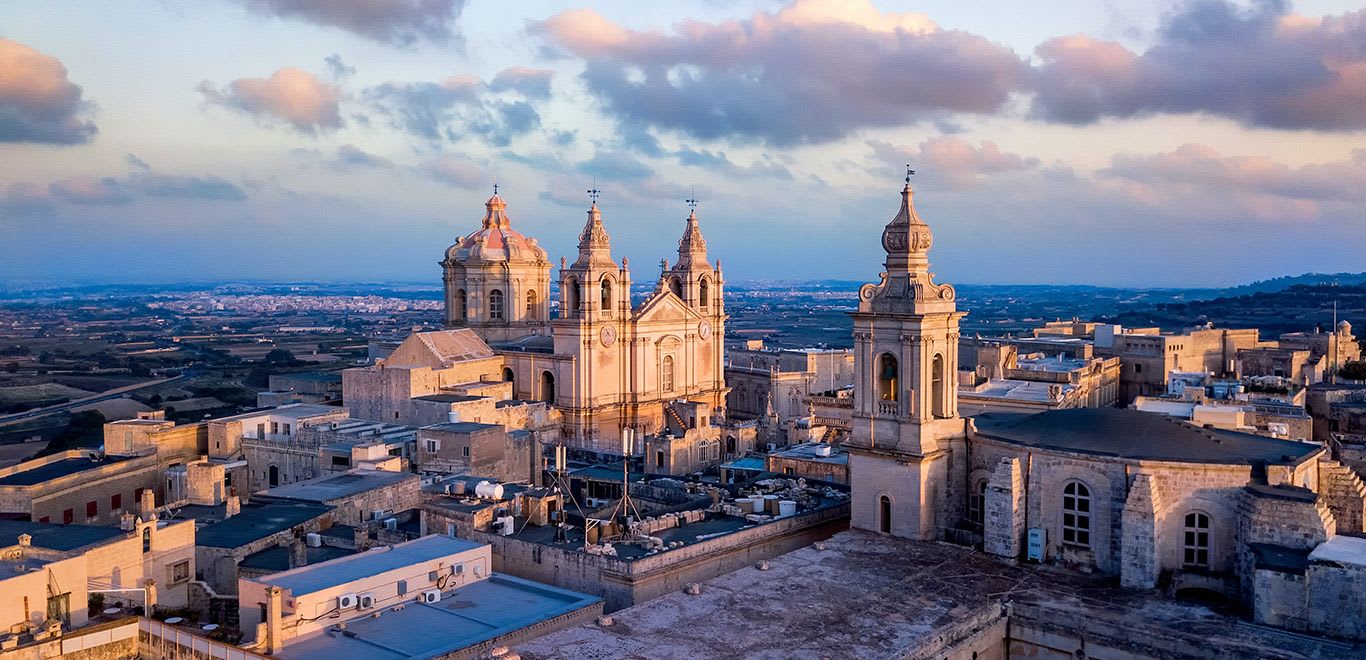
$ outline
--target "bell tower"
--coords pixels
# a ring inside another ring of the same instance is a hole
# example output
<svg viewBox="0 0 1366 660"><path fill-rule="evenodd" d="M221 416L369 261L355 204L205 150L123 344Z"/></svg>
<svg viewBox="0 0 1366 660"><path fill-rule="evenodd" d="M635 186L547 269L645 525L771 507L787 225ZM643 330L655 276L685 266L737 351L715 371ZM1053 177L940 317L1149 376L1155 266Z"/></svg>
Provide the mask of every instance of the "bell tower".
<svg viewBox="0 0 1366 660"><path fill-rule="evenodd" d="M967 313L957 311L953 286L935 283L927 258L934 234L914 208L909 168L899 211L882 233L882 245L887 255L880 283L860 287L858 312L852 313L856 380L851 435L846 447L851 452L852 522L853 526L918 540L938 539L941 529L954 521L951 503L960 500L952 490L954 465L961 463L966 425L957 412L957 386L959 321Z"/></svg>

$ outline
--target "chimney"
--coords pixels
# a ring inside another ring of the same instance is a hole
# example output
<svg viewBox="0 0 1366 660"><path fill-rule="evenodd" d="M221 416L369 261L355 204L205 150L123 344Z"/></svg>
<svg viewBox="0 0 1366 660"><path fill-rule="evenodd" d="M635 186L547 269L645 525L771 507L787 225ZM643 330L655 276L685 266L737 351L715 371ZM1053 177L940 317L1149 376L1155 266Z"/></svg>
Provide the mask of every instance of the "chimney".
<svg viewBox="0 0 1366 660"><path fill-rule="evenodd" d="M152 488L144 488L141 493L139 504L139 517L145 522L155 520L155 494Z"/></svg>
<svg viewBox="0 0 1366 660"><path fill-rule="evenodd" d="M289 556L288 565L290 569L306 566L307 562L306 546L303 539L295 538L289 545Z"/></svg>
<svg viewBox="0 0 1366 660"><path fill-rule="evenodd" d="M241 511L241 503L240 498L236 495L229 495L225 501L225 506L224 519L230 518L235 515L239 514Z"/></svg>
<svg viewBox="0 0 1366 660"><path fill-rule="evenodd" d="M358 526L354 528L354 541L357 551L363 551L369 548L370 544L370 539L369 530L363 526Z"/></svg>
<svg viewBox="0 0 1366 660"><path fill-rule="evenodd" d="M20 534L18 537L18 545L21 547L27 547L31 546L31 535L27 534Z"/></svg>
<svg viewBox="0 0 1366 660"><path fill-rule="evenodd" d="M266 635L266 653L272 655L278 654L283 648L283 641L281 637L282 627L282 588L272 585L267 588Z"/></svg>
<svg viewBox="0 0 1366 660"><path fill-rule="evenodd" d="M132 531L135 527L135 517L131 513L125 512L120 517L120 529L124 531Z"/></svg>

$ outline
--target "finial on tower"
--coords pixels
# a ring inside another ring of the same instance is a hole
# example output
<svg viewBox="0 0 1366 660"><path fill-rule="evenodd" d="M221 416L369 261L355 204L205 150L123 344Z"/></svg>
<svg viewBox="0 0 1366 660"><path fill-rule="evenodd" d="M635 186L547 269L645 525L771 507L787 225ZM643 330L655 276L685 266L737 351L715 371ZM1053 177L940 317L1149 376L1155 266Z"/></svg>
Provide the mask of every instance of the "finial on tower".
<svg viewBox="0 0 1366 660"><path fill-rule="evenodd" d="M595 205L597 200L601 193L601 191L596 188L596 180L594 177L593 186L586 191L592 203Z"/></svg>
<svg viewBox="0 0 1366 660"><path fill-rule="evenodd" d="M906 164L906 165L906 170L905 183L909 186L911 176L917 173L911 167L910 163Z"/></svg>
<svg viewBox="0 0 1366 660"><path fill-rule="evenodd" d="M689 199L685 200L685 202L691 210L695 211L699 203L699 202L695 193L695 185L692 189L692 193Z"/></svg>
<svg viewBox="0 0 1366 660"><path fill-rule="evenodd" d="M498 195L500 186L500 184L496 182L493 185L494 196Z"/></svg>

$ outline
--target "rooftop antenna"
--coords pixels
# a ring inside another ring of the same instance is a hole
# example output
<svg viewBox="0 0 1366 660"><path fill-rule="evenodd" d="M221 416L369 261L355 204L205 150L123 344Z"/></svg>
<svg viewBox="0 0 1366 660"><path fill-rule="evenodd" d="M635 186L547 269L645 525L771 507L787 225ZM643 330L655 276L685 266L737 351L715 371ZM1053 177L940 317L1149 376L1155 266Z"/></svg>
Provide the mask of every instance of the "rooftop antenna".
<svg viewBox="0 0 1366 660"><path fill-rule="evenodd" d="M621 430L621 435L623 467L623 489L621 498L608 519L615 520L619 512L622 517L628 519L623 524L620 538L627 538L630 532L629 525L630 514L634 514L635 520L641 520L640 514L631 500L629 493L629 460L631 456L635 438L635 429L623 426Z"/></svg>

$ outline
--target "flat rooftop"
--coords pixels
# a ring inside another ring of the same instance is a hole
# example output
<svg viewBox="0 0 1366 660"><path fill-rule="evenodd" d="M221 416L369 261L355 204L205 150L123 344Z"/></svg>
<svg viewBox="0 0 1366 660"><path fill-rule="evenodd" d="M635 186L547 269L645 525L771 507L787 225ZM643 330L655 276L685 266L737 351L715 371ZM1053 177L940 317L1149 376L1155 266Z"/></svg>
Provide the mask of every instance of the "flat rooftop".
<svg viewBox="0 0 1366 660"><path fill-rule="evenodd" d="M64 525L12 520L0 520L0 547L18 545L18 537L22 534L30 534L32 546L61 551L69 551L127 536L128 533L116 527L107 527L87 525Z"/></svg>
<svg viewBox="0 0 1366 660"><path fill-rule="evenodd" d="M501 428L501 425L466 421L461 421L457 422L447 422L424 427L425 430L430 430L454 433L472 433L488 429L497 428Z"/></svg>
<svg viewBox="0 0 1366 660"><path fill-rule="evenodd" d="M822 443L803 443L775 452L774 456L787 459L809 460L815 462L844 465L848 464L849 456L847 451ZM823 455L819 452L824 448L831 449L831 455Z"/></svg>
<svg viewBox="0 0 1366 660"><path fill-rule="evenodd" d="M290 404L283 406L262 409L236 415L210 420L215 422L234 421L265 417L271 417L297 419L333 414L346 411L340 407L317 404Z"/></svg>
<svg viewBox="0 0 1366 660"><path fill-rule="evenodd" d="M387 610L379 617L365 617L347 622L344 632L330 630L290 643L276 657L288 659L373 660L439 656L495 639L539 623L595 605L600 598L537 583L506 575L494 575L447 593L435 604L409 602L400 609Z"/></svg>
<svg viewBox="0 0 1366 660"><path fill-rule="evenodd" d="M84 457L59 459L50 463L25 468L23 462L16 467L20 469L0 478L0 486L30 486L96 469L128 460L134 457L118 456L105 456L97 460L93 460Z"/></svg>
<svg viewBox="0 0 1366 660"><path fill-rule="evenodd" d="M1361 648L1255 625L1217 613L1204 606L1173 601L1154 594L1120 590L1103 576L1090 576L1049 566L1007 564L967 548L934 542L922 543L851 530L827 539L824 550L809 546L769 560L767 572L750 565L702 583L700 595L687 595L680 590L612 614L612 626L583 625L555 632L515 646L525 660L604 658L692 659L697 658L852 658L931 657L943 631L975 615L989 616L1004 603L1031 607L1052 622L1082 626L1098 620L1111 630L1131 631L1126 642L1134 657L1172 657L1172 646L1220 650L1220 658L1354 658ZM1149 643L1166 645L1161 649L1146 648Z"/></svg>
<svg viewBox="0 0 1366 660"><path fill-rule="evenodd" d="M486 398L481 396L450 393L444 394L436 394L413 397L414 399L438 403L460 403L474 401Z"/></svg>
<svg viewBox="0 0 1366 660"><path fill-rule="evenodd" d="M1172 418L1164 414L1114 408L1082 408L1050 411L1035 414L991 413L973 416L979 435L1019 445L1129 459L1218 464L1297 464L1323 449L1319 445L1271 438L1240 432L1198 427Z"/></svg>
<svg viewBox="0 0 1366 660"><path fill-rule="evenodd" d="M365 577L373 576L480 548L484 545L465 540L439 535L431 535L401 544L377 548L319 564L308 566L254 579L256 582L273 585L290 590L295 597L346 584Z"/></svg>
<svg viewBox="0 0 1366 660"><path fill-rule="evenodd" d="M390 486L405 481L420 481L420 477L412 473L374 470L358 470L270 488L264 493L264 497L311 502L327 502Z"/></svg>
<svg viewBox="0 0 1366 660"><path fill-rule="evenodd" d="M286 501L278 501L260 505L244 505L238 515L197 528L195 542L197 546L235 548L292 528L332 511L333 507L308 502Z"/></svg>
<svg viewBox="0 0 1366 660"><path fill-rule="evenodd" d="M1309 554L1309 561L1321 561L1352 565L1361 567L1366 566L1366 538L1338 535L1314 548Z"/></svg>
<svg viewBox="0 0 1366 660"><path fill-rule="evenodd" d="M986 398L1007 401L1017 401L1043 403L1053 401L1050 392L1050 387L1060 387L1064 394L1076 389L1074 385L1012 379L998 379L989 381L979 390L959 390L959 399Z"/></svg>
<svg viewBox="0 0 1366 660"><path fill-rule="evenodd" d="M290 548L283 546L274 546L246 556L240 563L238 567L251 569L273 571L284 571L289 569ZM307 565L311 566L319 563L352 555L356 551L324 545L320 547L306 547L305 553Z"/></svg>

